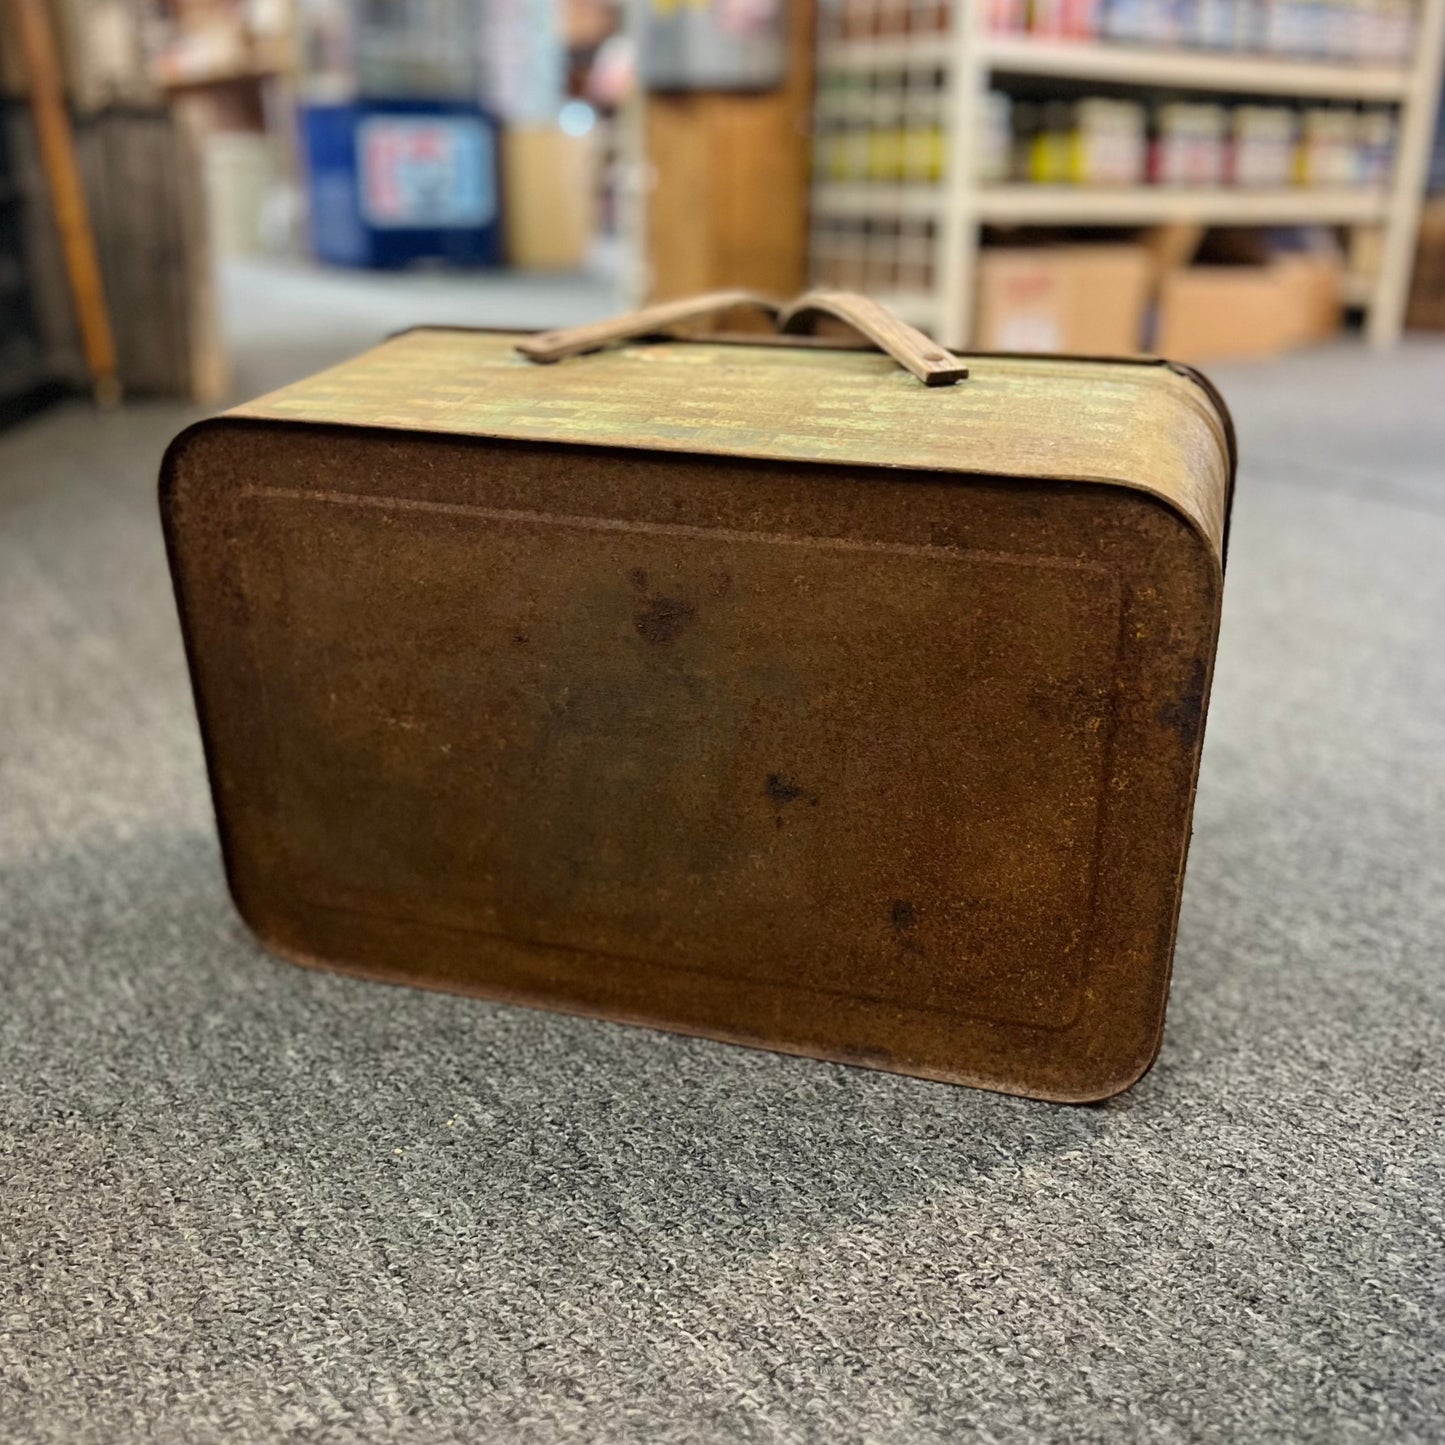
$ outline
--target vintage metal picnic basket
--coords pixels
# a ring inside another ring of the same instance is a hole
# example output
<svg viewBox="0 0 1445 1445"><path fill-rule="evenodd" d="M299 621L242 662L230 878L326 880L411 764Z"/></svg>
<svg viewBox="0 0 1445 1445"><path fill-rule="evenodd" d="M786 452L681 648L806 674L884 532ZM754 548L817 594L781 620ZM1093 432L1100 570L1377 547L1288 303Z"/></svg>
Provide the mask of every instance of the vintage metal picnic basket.
<svg viewBox="0 0 1445 1445"><path fill-rule="evenodd" d="M191 428L173 444L162 470L162 510L231 891L241 914L267 948L300 962L1057 1100L1095 1100L1125 1089L1149 1067L1160 1043L1218 621L1234 446L1225 407L1198 375L1162 361L977 356L960 362L861 298L823 292L784 313L784 333L830 311L893 353L809 337L658 337L669 327L745 297L727 294L548 337L442 328L412 330L339 367Z"/></svg>

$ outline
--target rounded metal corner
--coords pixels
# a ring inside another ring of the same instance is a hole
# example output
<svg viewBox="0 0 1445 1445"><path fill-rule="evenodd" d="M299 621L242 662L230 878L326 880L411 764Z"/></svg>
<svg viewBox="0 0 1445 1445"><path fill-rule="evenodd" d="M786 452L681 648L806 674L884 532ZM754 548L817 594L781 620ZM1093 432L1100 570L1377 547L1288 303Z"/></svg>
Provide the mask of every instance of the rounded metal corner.
<svg viewBox="0 0 1445 1445"><path fill-rule="evenodd" d="M1054 1102L1081 1106L1102 1105L1129 1092L1151 1072L1158 1059L1163 1043L1162 1021L1148 1049L1140 1058L1132 1060L1116 1071L1102 1072L1097 1082L1059 1096L1054 1096Z"/></svg>
<svg viewBox="0 0 1445 1445"><path fill-rule="evenodd" d="M176 498L180 468L187 455L202 439L235 429L236 421L227 414L203 418L188 425L173 437L164 451L158 470L158 499L163 519L167 518Z"/></svg>
<svg viewBox="0 0 1445 1445"><path fill-rule="evenodd" d="M1237 435L1231 411L1220 390L1205 373L1192 365L1166 359L1161 359L1163 365L1176 374L1192 382L1203 391L1217 414L1225 434L1232 484L1238 461Z"/></svg>

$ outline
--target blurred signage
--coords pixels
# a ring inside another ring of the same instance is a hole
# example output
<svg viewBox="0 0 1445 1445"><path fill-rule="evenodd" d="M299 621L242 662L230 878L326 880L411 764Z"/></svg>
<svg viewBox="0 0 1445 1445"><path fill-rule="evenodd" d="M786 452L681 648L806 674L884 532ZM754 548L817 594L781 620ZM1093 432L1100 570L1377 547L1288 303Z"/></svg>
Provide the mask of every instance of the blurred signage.
<svg viewBox="0 0 1445 1445"><path fill-rule="evenodd" d="M485 226L496 214L496 179L492 135L480 120L469 117L425 117L372 116L362 121L357 131L362 213L367 225L378 228L440 228Z"/></svg>
<svg viewBox="0 0 1445 1445"><path fill-rule="evenodd" d="M653 90L725 90L756 91L775 88L782 83L787 67L787 0L651 0L644 12L642 73L645 84Z"/></svg>

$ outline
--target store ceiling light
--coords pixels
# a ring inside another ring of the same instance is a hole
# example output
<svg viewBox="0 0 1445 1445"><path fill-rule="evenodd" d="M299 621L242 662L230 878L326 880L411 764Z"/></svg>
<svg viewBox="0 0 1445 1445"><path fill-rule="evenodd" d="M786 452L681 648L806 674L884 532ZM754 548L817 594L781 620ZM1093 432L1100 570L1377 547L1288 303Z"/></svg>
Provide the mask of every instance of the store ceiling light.
<svg viewBox="0 0 1445 1445"><path fill-rule="evenodd" d="M579 137L586 135L593 129L596 119L596 113L590 105L580 100L572 100L563 105L559 114L558 124L563 132L570 136Z"/></svg>

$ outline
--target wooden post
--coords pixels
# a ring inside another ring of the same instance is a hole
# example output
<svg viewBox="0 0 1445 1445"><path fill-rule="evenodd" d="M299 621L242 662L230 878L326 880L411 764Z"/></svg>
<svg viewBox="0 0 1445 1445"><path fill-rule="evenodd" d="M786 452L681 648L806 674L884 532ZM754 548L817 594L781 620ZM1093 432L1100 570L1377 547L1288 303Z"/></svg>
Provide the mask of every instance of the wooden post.
<svg viewBox="0 0 1445 1445"><path fill-rule="evenodd" d="M1398 342L1403 326L1419 230L1419 220L1441 86L1441 72L1445 57L1445 0L1425 0L1416 10L1417 35L1406 100L1400 114L1394 174L1381 263L1367 317L1367 336L1374 347L1389 347Z"/></svg>
<svg viewBox="0 0 1445 1445"><path fill-rule="evenodd" d="M796 294L806 284L813 15L812 0L789 0L788 68L781 88L760 95L713 92L647 94L643 100L643 144L652 182L646 194L644 230L648 267L647 300L658 301L735 286L782 295Z"/></svg>
<svg viewBox="0 0 1445 1445"><path fill-rule="evenodd" d="M92 226L79 171L54 32L44 0L11 0L16 20L39 148L58 228L87 367L97 402L113 406L120 398L117 356Z"/></svg>

